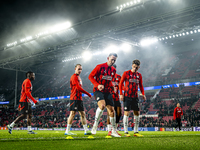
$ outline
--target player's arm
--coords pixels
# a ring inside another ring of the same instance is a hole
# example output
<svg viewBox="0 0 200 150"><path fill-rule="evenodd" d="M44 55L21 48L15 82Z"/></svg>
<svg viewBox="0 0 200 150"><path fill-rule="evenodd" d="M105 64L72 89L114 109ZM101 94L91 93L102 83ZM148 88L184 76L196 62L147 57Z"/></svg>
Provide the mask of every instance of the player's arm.
<svg viewBox="0 0 200 150"><path fill-rule="evenodd" d="M122 92L124 82L126 77L126 73L124 72L120 81L119 84L120 98L121 102L122 101L124 100L124 96Z"/></svg>
<svg viewBox="0 0 200 150"><path fill-rule="evenodd" d="M183 115L183 112L181 108L181 115Z"/></svg>
<svg viewBox="0 0 200 150"><path fill-rule="evenodd" d="M143 100L146 101L146 96L145 96L143 84L142 75L141 76L139 80L139 84L140 90L142 94Z"/></svg>
<svg viewBox="0 0 200 150"><path fill-rule="evenodd" d="M76 75L73 79L73 83L76 87L78 91L86 94L90 97L91 97L91 94L86 91L79 85L78 78Z"/></svg>
<svg viewBox="0 0 200 150"><path fill-rule="evenodd" d="M92 71L89 75L88 79L91 81L94 86L94 87L98 87L98 88L100 91L104 89L104 85L99 84L94 78L95 77L96 77L100 69L101 68L97 65Z"/></svg>
<svg viewBox="0 0 200 150"><path fill-rule="evenodd" d="M173 120L177 119L176 118L176 107L174 110L173 116Z"/></svg>
<svg viewBox="0 0 200 150"><path fill-rule="evenodd" d="M31 89L31 82L29 81L30 82L26 82L25 85L25 92L29 99L30 98L35 104L39 102L33 98L30 91Z"/></svg>

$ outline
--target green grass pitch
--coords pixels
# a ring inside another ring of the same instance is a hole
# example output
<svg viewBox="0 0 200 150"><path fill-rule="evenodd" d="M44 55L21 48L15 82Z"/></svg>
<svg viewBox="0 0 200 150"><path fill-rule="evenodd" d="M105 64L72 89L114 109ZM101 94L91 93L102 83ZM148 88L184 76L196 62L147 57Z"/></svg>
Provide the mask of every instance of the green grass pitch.
<svg viewBox="0 0 200 150"><path fill-rule="evenodd" d="M118 133L122 134L122 138L114 138L106 139L107 132L103 131L97 131L97 134L92 136L95 138L90 139L85 135L83 131L72 131L78 135L72 137L75 139L66 139L67 136L64 135L64 131L35 131L39 134L33 135L27 134L27 131L18 131L14 130L12 134L10 135L7 130L0 130L0 150L32 149L37 150L35 149L42 150L46 150L57 149L55 150L63 149L70 150L70 149L74 150L79 149L84 150L88 150L92 149L94 150L98 149L103 150L115 150L117 149L124 150L128 149L135 150L141 149L148 150L156 149L161 150L165 149L174 150L200 150L200 132L159 132L161 131L155 132L140 132L144 137L139 138L133 136L133 132L129 132L131 135L131 137L123 137L123 131Z"/></svg>

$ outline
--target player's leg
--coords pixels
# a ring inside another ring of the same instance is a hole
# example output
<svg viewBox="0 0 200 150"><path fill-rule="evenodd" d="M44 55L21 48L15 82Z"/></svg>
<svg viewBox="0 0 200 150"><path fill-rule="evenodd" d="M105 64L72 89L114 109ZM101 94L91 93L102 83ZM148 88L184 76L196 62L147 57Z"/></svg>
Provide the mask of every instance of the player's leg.
<svg viewBox="0 0 200 150"><path fill-rule="evenodd" d="M107 124L108 132L108 136L111 136L111 130L110 117L108 111L107 112Z"/></svg>
<svg viewBox="0 0 200 150"><path fill-rule="evenodd" d="M12 134L12 130L15 125L15 124L24 119L25 119L26 115L27 114L22 114L16 118L11 124L7 125L8 131L11 135Z"/></svg>
<svg viewBox="0 0 200 150"><path fill-rule="evenodd" d="M68 118L67 125L65 133L65 135L77 135L71 132L70 131L74 117L75 117L76 111L70 111L70 114Z"/></svg>
<svg viewBox="0 0 200 150"><path fill-rule="evenodd" d="M178 118L178 123L179 131L183 131L181 129L181 120L182 119Z"/></svg>
<svg viewBox="0 0 200 150"><path fill-rule="evenodd" d="M29 134L38 134L34 132L31 130L31 124L32 114L30 112L27 116L27 121L28 129L27 127L28 133Z"/></svg>
<svg viewBox="0 0 200 150"><path fill-rule="evenodd" d="M141 137L143 137L143 135L139 134L138 130L140 117L139 116L140 112L138 111L134 111L134 118L135 122L134 131L134 136Z"/></svg>
<svg viewBox="0 0 200 150"><path fill-rule="evenodd" d="M128 132L128 120L131 108L131 103L132 99L128 97L124 97L124 115L123 119L124 129L124 134L126 137L130 137L130 134Z"/></svg>
<svg viewBox="0 0 200 150"><path fill-rule="evenodd" d="M83 134L87 135L90 135L91 133L88 128L87 126L87 122L86 118L85 113L84 111L79 111L80 117L81 115L81 120L85 133Z"/></svg>
<svg viewBox="0 0 200 150"><path fill-rule="evenodd" d="M113 98L111 93L106 93L105 95L105 99L107 111L109 113L111 126L112 130L112 132L111 136L118 137L122 137L120 136L116 133L116 123L115 118L116 120L115 116L114 103Z"/></svg>
<svg viewBox="0 0 200 150"><path fill-rule="evenodd" d="M139 134L138 131L140 117L139 116L140 112L139 111L139 99L138 98L134 98L132 102L132 108L134 111L134 118L135 122L134 131L134 136L141 137L143 137L143 135Z"/></svg>
<svg viewBox="0 0 200 150"><path fill-rule="evenodd" d="M21 107L18 108L20 115L21 116L19 116L9 125L7 125L8 130L11 135L12 133L12 129L16 123L17 123L22 120L26 118L28 111L28 103L26 102L20 102L19 106Z"/></svg>
<svg viewBox="0 0 200 150"><path fill-rule="evenodd" d="M70 131L72 124L74 118L77 110L77 100L70 100L70 109L69 107L70 114L67 121L67 125L65 133L65 135L77 135L71 132Z"/></svg>
<svg viewBox="0 0 200 150"><path fill-rule="evenodd" d="M131 111L124 111L123 123L124 125L124 134L126 137L130 137L130 134L128 132L128 120L130 112Z"/></svg>
<svg viewBox="0 0 200 150"><path fill-rule="evenodd" d="M95 120L92 130L91 129L92 134L96 134L97 127L100 119L102 115L106 105L104 98L104 94L102 92L98 91L96 91L95 93L94 91L95 100L96 98L98 107L96 111L95 118Z"/></svg>
<svg viewBox="0 0 200 150"><path fill-rule="evenodd" d="M95 121L93 127L91 131L92 134L96 134L96 132L98 125L100 119L103 114L104 108L105 110L105 104L106 106L105 101L106 100L99 100L97 104L98 104L98 107L96 111L95 117Z"/></svg>
<svg viewBox="0 0 200 150"><path fill-rule="evenodd" d="M121 107L115 107L116 117L116 130L117 130L120 118L122 114L121 113ZM116 131L118 134L118 135L122 135L120 134Z"/></svg>
<svg viewBox="0 0 200 150"><path fill-rule="evenodd" d="M118 137L122 137L120 136L116 133L116 123L114 115L115 117L115 111L113 106L109 105L106 106L106 107L110 117L110 121L112 129L112 130L111 136Z"/></svg>

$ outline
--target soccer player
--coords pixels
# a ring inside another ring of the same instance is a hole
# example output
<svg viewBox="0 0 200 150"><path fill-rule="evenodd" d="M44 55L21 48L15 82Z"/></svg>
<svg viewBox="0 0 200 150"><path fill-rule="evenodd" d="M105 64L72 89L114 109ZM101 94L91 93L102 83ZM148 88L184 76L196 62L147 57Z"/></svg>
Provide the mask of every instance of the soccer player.
<svg viewBox="0 0 200 150"><path fill-rule="evenodd" d="M121 79L121 76L119 74L115 74L115 76L112 81L114 88L114 90L112 94L113 99L114 103L114 107L116 114L116 119L115 117L116 123L116 129L117 129L120 118L122 113L121 112L121 104L119 100L119 96L118 89L119 91L119 86L118 86ZM108 136L111 136L111 132L112 133L111 131L110 118L109 113L107 113L107 114L107 122L108 132ZM116 65L114 63L113 67L116 69ZM122 135L120 134L116 131L118 135Z"/></svg>
<svg viewBox="0 0 200 150"><path fill-rule="evenodd" d="M90 74L89 76L89 80L93 83L94 87L93 90L96 101L97 101L98 107L96 111L95 120L92 130L91 129L92 134L96 134L97 127L101 116L102 116L103 112L105 108L106 107L110 117L110 120L112 128L113 128L111 136L117 137L121 137L116 132L116 128L114 116L115 115L114 108L114 104L111 92L111 89L114 90L113 83L112 85L112 80L115 76L116 72L116 70L113 66L117 58L117 54L115 53L110 53L108 57L107 58L108 61L105 63L97 65Z"/></svg>
<svg viewBox="0 0 200 150"><path fill-rule="evenodd" d="M140 67L140 61L138 60L134 60L132 64L132 69L124 72L121 79L119 84L120 96L120 100L123 101L124 101L124 117L123 119L125 136L130 138L130 134L128 134L128 120L131 109L132 111L133 109L134 115L135 124L134 129L134 136L140 137L144 136L138 133L139 119L139 108L138 89L138 84L139 86L142 94L142 98L146 101L146 97L144 93L143 83L142 79L142 75L138 72L138 70ZM122 86L125 81L124 94L122 92Z"/></svg>
<svg viewBox="0 0 200 150"><path fill-rule="evenodd" d="M175 121L175 118L178 124L175 126L176 127L172 129L175 131L175 128L179 127L179 131L183 131L181 129L181 115L183 115L183 112L181 108L180 107L180 103L177 103L177 106L174 110L173 118Z"/></svg>
<svg viewBox="0 0 200 150"><path fill-rule="evenodd" d="M76 112L77 111L78 111L81 117L81 121L83 125L85 132L85 133L83 134L88 135L92 133L88 130L86 116L85 118L85 113L82 98L82 93L84 93L88 95L91 99L91 94L86 91L82 88L82 81L79 75L81 74L82 70L82 66L81 64L77 64L75 67L75 73L71 76L70 81L71 94L70 97L70 115L68 119L68 122L67 127L65 133L65 135L77 135L71 132L70 131L71 125L72 127L72 122L75 116Z"/></svg>
<svg viewBox="0 0 200 150"><path fill-rule="evenodd" d="M33 98L31 94L32 90L32 86L31 81L35 80L35 73L28 71L26 74L26 79L23 81L21 93L21 97L19 102L18 111L21 112L21 115L14 120L11 124L7 125L8 130L10 134L12 134L12 130L15 124L23 119L27 117L28 130L28 134L37 134L31 130L31 122L32 114L31 103L39 104L38 101Z"/></svg>

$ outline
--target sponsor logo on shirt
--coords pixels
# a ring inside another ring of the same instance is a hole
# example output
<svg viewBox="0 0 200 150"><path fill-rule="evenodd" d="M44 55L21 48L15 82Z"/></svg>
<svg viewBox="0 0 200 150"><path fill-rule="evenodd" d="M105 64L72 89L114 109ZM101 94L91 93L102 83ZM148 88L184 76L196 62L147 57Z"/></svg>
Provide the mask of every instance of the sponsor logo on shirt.
<svg viewBox="0 0 200 150"><path fill-rule="evenodd" d="M129 79L129 82L132 82L139 83L139 80L137 79Z"/></svg>
<svg viewBox="0 0 200 150"><path fill-rule="evenodd" d="M110 76L103 76L102 79L108 80L112 80L112 77Z"/></svg>

